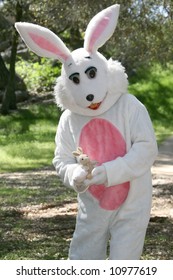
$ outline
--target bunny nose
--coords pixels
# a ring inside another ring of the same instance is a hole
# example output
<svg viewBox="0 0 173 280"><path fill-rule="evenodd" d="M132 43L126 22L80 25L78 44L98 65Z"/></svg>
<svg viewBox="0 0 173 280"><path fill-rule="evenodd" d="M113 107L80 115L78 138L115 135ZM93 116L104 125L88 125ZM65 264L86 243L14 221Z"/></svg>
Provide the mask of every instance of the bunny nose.
<svg viewBox="0 0 173 280"><path fill-rule="evenodd" d="M94 97L94 95L92 94L90 94L86 96L87 101L93 101Z"/></svg>

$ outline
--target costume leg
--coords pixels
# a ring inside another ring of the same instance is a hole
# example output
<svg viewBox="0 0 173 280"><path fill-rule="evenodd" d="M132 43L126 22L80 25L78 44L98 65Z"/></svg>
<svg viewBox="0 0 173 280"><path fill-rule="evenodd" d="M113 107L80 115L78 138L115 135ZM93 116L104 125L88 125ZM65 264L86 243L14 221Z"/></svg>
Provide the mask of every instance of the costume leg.
<svg viewBox="0 0 173 280"><path fill-rule="evenodd" d="M97 260L106 259L107 247L107 243L109 235L108 230L109 218L107 218L107 211L101 210L97 203L92 204L88 205L86 210L86 204L84 207L80 207L77 218L76 227L70 247L69 254L69 260Z"/></svg>
<svg viewBox="0 0 173 280"><path fill-rule="evenodd" d="M113 260L139 260L142 253L144 242L146 231L146 226L144 227L139 228L137 223L136 225L129 220L130 221L118 221L111 229L110 251L110 259Z"/></svg>
<svg viewBox="0 0 173 280"><path fill-rule="evenodd" d="M138 185L138 180L133 180L133 184L131 184L130 190L127 198L124 204L121 206L117 215L112 215L112 218L110 222L110 232L111 236L110 245L110 259L115 260L136 260L140 259L142 253L145 237L146 231L150 217L151 206L152 198L152 192L151 177L149 179L147 174L143 176L145 184L143 185Z"/></svg>
<svg viewBox="0 0 173 280"><path fill-rule="evenodd" d="M102 231L101 232L95 227L96 228L91 228L91 224L87 229L85 224L80 223L82 224L78 224L75 231L71 244L69 252L69 259L72 260L102 260L106 259L106 254L107 248L108 234ZM83 226L86 230L81 230Z"/></svg>

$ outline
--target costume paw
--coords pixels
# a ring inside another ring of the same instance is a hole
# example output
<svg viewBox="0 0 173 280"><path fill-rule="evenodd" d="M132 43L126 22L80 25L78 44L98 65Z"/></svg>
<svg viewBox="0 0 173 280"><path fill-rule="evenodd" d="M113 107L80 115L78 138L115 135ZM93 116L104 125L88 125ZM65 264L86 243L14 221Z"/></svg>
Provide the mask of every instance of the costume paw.
<svg viewBox="0 0 173 280"><path fill-rule="evenodd" d="M91 175L92 175L92 179L90 180L86 179L84 182L84 183L86 186L97 185L106 185L107 183L107 176L105 167L102 164L101 166L95 167L92 172Z"/></svg>
<svg viewBox="0 0 173 280"><path fill-rule="evenodd" d="M77 184L74 186L74 190L78 193L83 193L89 188L89 184L88 186L86 185L85 184L85 183L80 183L82 184Z"/></svg>
<svg viewBox="0 0 173 280"><path fill-rule="evenodd" d="M80 166L82 165L78 165L74 171L73 174L72 178L72 182L71 184L74 189L78 192L82 192L86 191L83 189L87 187L85 186L84 188L83 182L85 181L87 174L87 172Z"/></svg>

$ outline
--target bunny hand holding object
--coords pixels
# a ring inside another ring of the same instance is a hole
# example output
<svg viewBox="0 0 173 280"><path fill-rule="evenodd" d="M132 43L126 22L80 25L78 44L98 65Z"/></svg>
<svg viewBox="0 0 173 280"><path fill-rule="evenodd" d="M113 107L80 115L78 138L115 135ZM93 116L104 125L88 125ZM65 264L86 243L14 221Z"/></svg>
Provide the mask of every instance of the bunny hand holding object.
<svg viewBox="0 0 173 280"><path fill-rule="evenodd" d="M90 181L85 180L88 179L90 179L89 180L93 178L92 172L97 163L97 161L91 160L90 159L88 156L89 155L84 154L82 148L78 147L76 152L75 150L72 154L77 158L80 165L76 168L73 174L72 181L72 185L76 191L80 193L85 192L88 188L90 184ZM105 175L106 177L106 173L105 171Z"/></svg>
<svg viewBox="0 0 173 280"><path fill-rule="evenodd" d="M17 23L16 27L26 44L38 55L60 60L63 64L61 75L57 80L55 88L55 96L57 104L64 110L59 122L56 137L56 148L53 163L58 174L66 186L74 188L79 192L78 197L79 208L76 223L76 227L70 247L69 254L69 259L106 259L107 243L110 238L110 254L109 259L139 259L141 255L150 214L152 193L151 174L150 169L157 154L157 146L153 129L147 110L136 98L127 91L128 83L124 68L118 61L108 60L97 51L112 35L116 26L119 13L119 5L113 5L97 14L90 22L85 33L84 47L71 52L65 45L59 37L49 30L40 26L27 23ZM98 163L91 172L92 178L87 179L87 171L71 153L81 146L83 154L88 155L91 161L96 160Z"/></svg>

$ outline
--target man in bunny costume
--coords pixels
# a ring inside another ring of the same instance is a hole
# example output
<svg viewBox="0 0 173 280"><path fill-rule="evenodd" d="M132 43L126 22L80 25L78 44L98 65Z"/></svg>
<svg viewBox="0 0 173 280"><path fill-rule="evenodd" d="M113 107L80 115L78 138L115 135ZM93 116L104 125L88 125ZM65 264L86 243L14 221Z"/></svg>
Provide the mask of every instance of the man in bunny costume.
<svg viewBox="0 0 173 280"><path fill-rule="evenodd" d="M79 206L75 231L72 240L69 253L69 259L91 259L105 259L107 252L107 243L110 239L110 252L109 259L139 259L142 252L146 230L150 215L152 191L150 168L154 161L157 154L157 146L151 122L146 109L136 98L127 92L128 83L127 77L121 64L116 61L108 60L97 51L112 35L116 26L119 12L119 5L113 5L97 14L90 22L86 30L83 48L70 52L61 39L49 30L34 24L24 23L16 23L16 27L26 44L38 55L58 59L63 63L62 74L57 80L55 88L55 95L57 103L64 111L59 122L56 137L56 148L53 163L58 174L66 186L74 188L78 193ZM86 179L86 175L81 166L76 160L72 153L79 147L93 160L97 160L98 164L92 171L92 179Z"/></svg>

